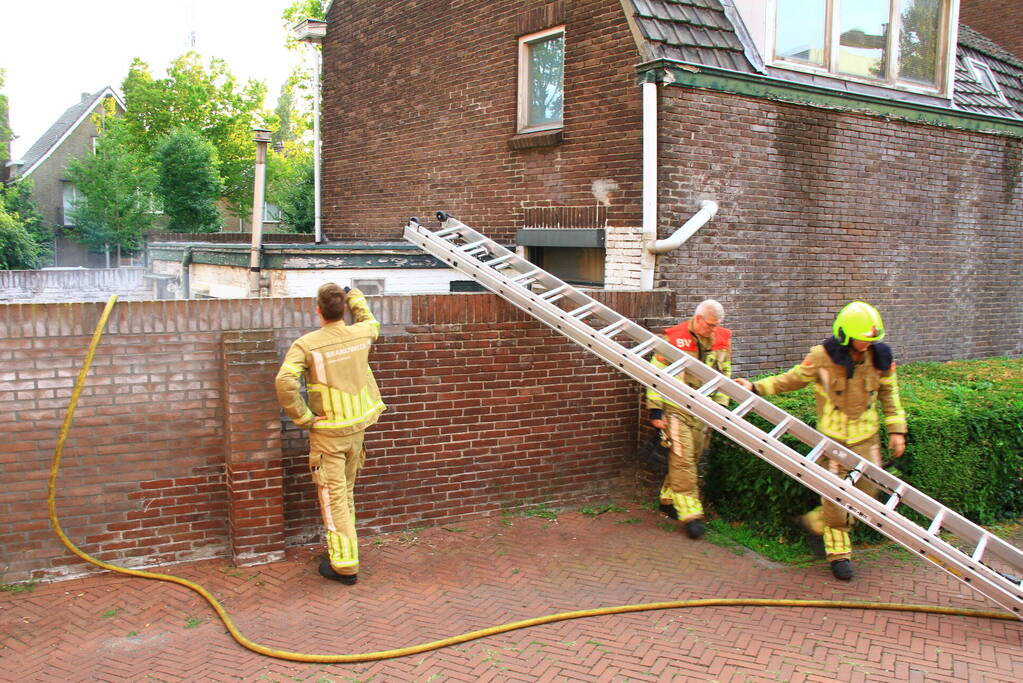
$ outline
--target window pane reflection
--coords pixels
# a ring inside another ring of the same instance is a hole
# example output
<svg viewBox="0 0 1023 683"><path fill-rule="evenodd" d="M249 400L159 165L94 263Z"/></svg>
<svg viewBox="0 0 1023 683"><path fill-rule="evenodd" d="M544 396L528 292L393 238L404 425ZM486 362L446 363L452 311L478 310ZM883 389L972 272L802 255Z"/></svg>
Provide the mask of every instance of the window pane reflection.
<svg viewBox="0 0 1023 683"><path fill-rule="evenodd" d="M902 23L899 39L900 54L899 78L927 85L935 85L937 81L938 47L941 36L941 10L942 0L903 0Z"/></svg>
<svg viewBox="0 0 1023 683"><path fill-rule="evenodd" d="M797 60L818 65L825 65L825 37L827 0L778 0L776 23L776 57Z"/></svg>
<svg viewBox="0 0 1023 683"><path fill-rule="evenodd" d="M857 0L853 2L842 2L839 20L839 45L837 70L842 73L867 78L885 79L887 58L886 51L890 4L889 0Z"/></svg>
<svg viewBox="0 0 1023 683"><path fill-rule="evenodd" d="M532 126L548 123L561 123L563 115L563 84L564 42L562 34L549 39L529 44L529 112L527 125Z"/></svg>

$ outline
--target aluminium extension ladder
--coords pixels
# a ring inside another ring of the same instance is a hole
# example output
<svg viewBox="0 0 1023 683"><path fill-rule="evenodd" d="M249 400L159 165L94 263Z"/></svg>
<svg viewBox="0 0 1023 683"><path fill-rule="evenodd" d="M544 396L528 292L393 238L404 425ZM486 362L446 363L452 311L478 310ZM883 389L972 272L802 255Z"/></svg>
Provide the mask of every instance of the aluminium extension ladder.
<svg viewBox="0 0 1023 683"><path fill-rule="evenodd" d="M434 233L412 218L404 229L405 238L601 358L605 362L687 410L730 439L921 557L926 558L1023 620L1023 552L834 441L647 330L443 212L436 213L442 228ZM856 481L864 475L888 494L882 502L854 487ZM899 506L913 510L930 521L926 529L899 513ZM842 479L818 462L833 459L851 471ZM739 404L730 410L710 398L720 391ZM669 361L667 367L659 370L645 359L654 351ZM744 418L752 412L774 426L766 432ZM790 435L807 447L804 454L780 441L783 435ZM702 384L695 390L678 377L686 372Z"/></svg>

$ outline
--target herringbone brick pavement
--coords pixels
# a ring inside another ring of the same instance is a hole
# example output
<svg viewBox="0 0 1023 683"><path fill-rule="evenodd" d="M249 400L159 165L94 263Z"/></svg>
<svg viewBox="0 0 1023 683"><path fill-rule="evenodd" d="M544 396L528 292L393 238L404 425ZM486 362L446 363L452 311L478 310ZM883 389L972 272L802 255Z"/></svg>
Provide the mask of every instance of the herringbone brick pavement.
<svg viewBox="0 0 1023 683"><path fill-rule="evenodd" d="M606 616L542 625L405 658L348 665L303 664L260 656L238 646L199 595L177 585L100 572L87 578L37 586L32 592L0 594L0 681L464 681L1023 681L1023 626L1020 622L909 613L769 607L715 607ZM805 568L782 567L755 555L665 530L658 515L631 504L631 510L593 516L563 510L555 521L534 517L494 517L450 526L361 539L362 574L353 588L323 580L316 574L317 548L293 548L286 561L250 568L234 568L219 560L160 569L198 582L222 600L240 630L258 644L286 650L326 654L370 652L407 646L504 623L557 612L643 602L720 597L815 598L935 604L991 610L996 609L935 567L893 549L857 552L857 578L849 585L832 580L824 562Z"/></svg>

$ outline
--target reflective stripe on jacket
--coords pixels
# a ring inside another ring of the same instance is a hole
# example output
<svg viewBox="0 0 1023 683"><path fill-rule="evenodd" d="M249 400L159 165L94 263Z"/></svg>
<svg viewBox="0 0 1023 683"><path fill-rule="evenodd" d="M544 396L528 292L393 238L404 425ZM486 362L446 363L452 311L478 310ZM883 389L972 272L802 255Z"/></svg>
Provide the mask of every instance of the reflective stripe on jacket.
<svg viewBox="0 0 1023 683"><path fill-rule="evenodd" d="M813 382L819 431L834 439L854 445L872 436L879 431L880 418L877 406L878 401L885 416L885 425L890 433L905 433L907 429L905 412L901 404L895 362L884 372L876 368L873 359L873 348L868 347L861 361L854 366L853 376L848 377L846 368L832 360L822 345L813 347L802 363L785 373L766 378L754 383L757 392L764 396L794 391Z"/></svg>
<svg viewBox="0 0 1023 683"><path fill-rule="evenodd" d="M677 348L700 360L710 367L727 376L731 377L731 348L730 343L731 331L722 327L715 327L712 334L710 348L704 346L699 337L692 332L690 320L666 330L663 338ZM646 394L648 408L662 409L665 404L678 408L676 404L666 399L654 390L648 388ZM655 353L650 362L656 367L663 368L669 364L667 359ZM701 384L700 380L686 372L683 381L697 389ZM730 399L723 393L719 392L713 395L713 400L723 405L727 405Z"/></svg>
<svg viewBox="0 0 1023 683"><path fill-rule="evenodd" d="M375 423L386 407L382 400L368 361L371 346L378 336L380 325L372 315L365 298L358 289L349 291L347 302L355 322L348 326L341 320L324 324L320 329L302 336L292 344L277 375L275 383L279 403L287 414L297 425L330 432L340 436L364 430ZM309 403L302 396L300 378L305 375ZM325 418L312 424L316 416Z"/></svg>

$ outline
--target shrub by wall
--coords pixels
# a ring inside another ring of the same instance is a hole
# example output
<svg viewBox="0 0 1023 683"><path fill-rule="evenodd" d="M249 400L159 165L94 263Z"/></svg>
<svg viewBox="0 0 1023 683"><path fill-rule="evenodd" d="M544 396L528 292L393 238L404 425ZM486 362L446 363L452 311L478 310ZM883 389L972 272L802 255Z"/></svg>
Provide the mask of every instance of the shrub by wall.
<svg viewBox="0 0 1023 683"><path fill-rule="evenodd" d="M989 359L941 363L916 363L899 366L900 387L909 425L906 454L896 464L898 475L913 486L981 525L1021 516L1023 508L1023 359ZM705 495L711 508L726 521L741 521L755 531L774 537L796 538L802 533L794 519L817 504L819 496L717 433L703 471ZM815 423L812 391L808 388L790 394L770 397L773 403L814 427ZM806 453L805 445L786 440L788 444ZM857 525L861 535L866 527Z"/></svg>

